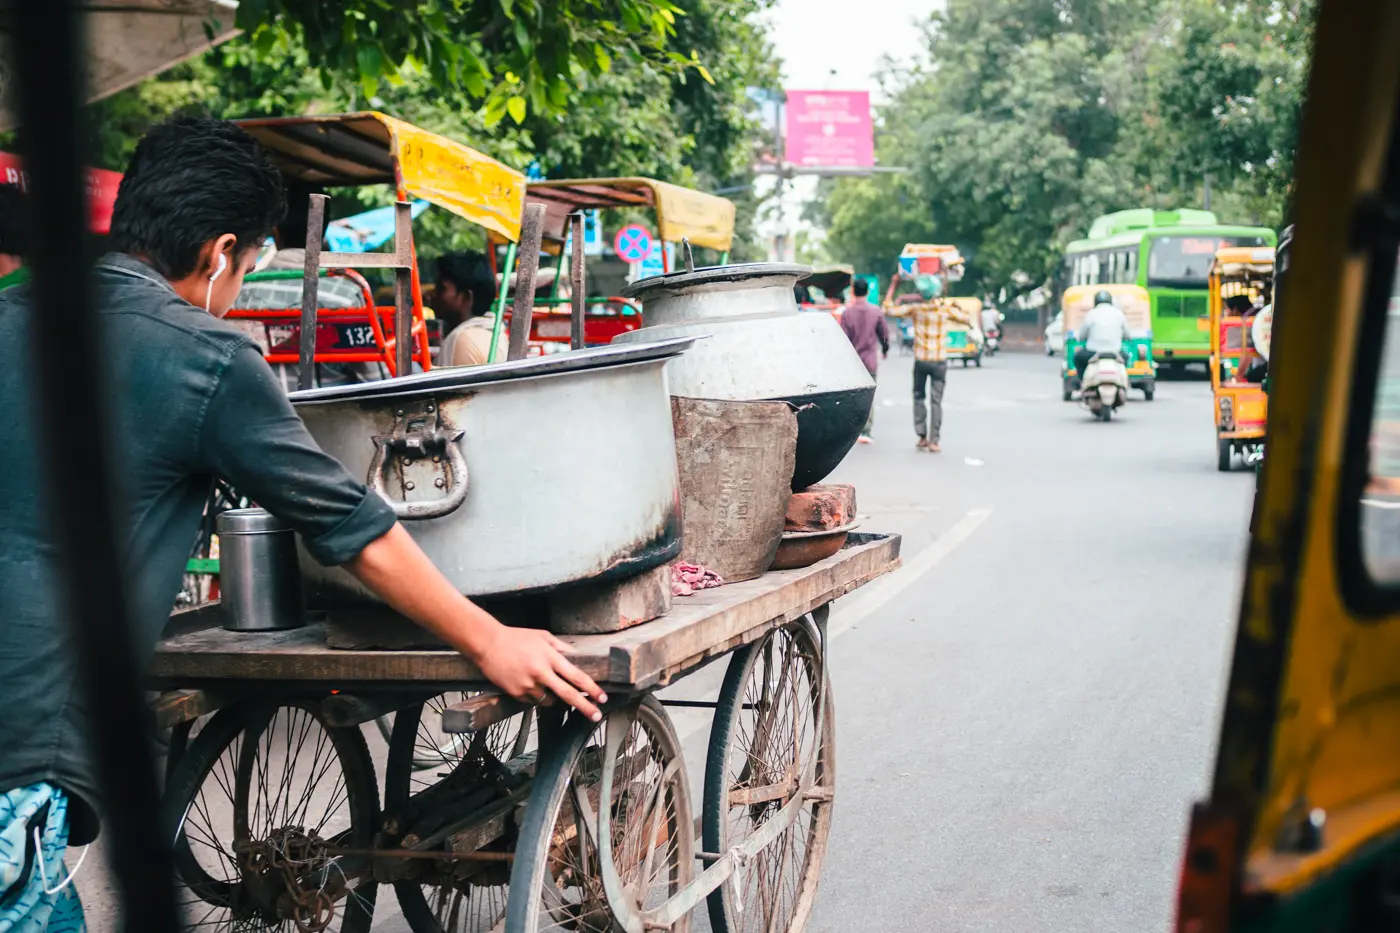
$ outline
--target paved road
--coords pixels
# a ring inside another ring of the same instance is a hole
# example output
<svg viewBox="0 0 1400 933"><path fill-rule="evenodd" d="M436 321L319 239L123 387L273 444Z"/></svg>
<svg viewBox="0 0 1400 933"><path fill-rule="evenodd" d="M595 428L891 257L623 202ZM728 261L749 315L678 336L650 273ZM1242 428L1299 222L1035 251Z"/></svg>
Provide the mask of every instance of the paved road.
<svg viewBox="0 0 1400 933"><path fill-rule="evenodd" d="M838 604L831 618L839 757L835 823L813 930L817 933L1148 931L1168 928L1186 808L1204 791L1219 715L1253 481L1251 473L1216 474L1207 387L1203 382L1163 383L1153 404L1136 401L1109 425L1060 400L1056 359L1007 353L978 370L953 369L948 384L942 455L913 449L908 357L887 361L879 392L874 446L857 447L834 479L857 484L864 528L904 534L905 569ZM693 776L702 771L707 716L682 711L676 716ZM112 929L99 868L90 866L82 885L94 908L93 931ZM714 696L722 670L716 665L673 689L675 695ZM375 931L405 933L391 891L382 891Z"/></svg>
<svg viewBox="0 0 1400 933"><path fill-rule="evenodd" d="M978 370L951 372L942 455L914 451L905 360L882 373L875 446L856 448L838 477L857 484L868 527L903 531L907 566L865 613L856 595L834 613L834 663L840 755L833 841L814 931L1149 931L1169 928L1178 856L1189 802L1205 791L1224 686L1253 482L1251 473L1215 473L1208 386L1203 382L1165 383L1152 404L1136 401L1109 425L1060 400L1056 360L1007 353Z"/></svg>

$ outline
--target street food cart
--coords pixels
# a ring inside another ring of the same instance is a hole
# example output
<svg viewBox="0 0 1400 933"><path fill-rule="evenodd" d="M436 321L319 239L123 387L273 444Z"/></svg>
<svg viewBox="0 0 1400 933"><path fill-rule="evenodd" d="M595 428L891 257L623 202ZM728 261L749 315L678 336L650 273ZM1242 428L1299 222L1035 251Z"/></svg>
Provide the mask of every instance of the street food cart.
<svg viewBox="0 0 1400 933"><path fill-rule="evenodd" d="M1209 277L1210 373L1214 398L1213 411L1217 440L1217 468L1229 472L1235 453L1241 454L1246 464L1252 466L1261 461L1267 425L1267 396L1262 383L1268 357L1268 335L1272 329L1275 250L1271 247L1228 247L1218 250L1212 264Z"/></svg>
<svg viewBox="0 0 1400 933"><path fill-rule="evenodd" d="M430 370L432 366L416 252L411 229L411 198L421 199L460 216L510 245L507 266L512 262L520 234L525 176L466 146L384 114L371 112L244 120L238 123L265 147L295 193L372 185L392 186L396 203L393 252L339 253L319 251L325 222L323 198L313 193L308 215L307 257L326 275L340 280L342 299L348 287L349 300L317 302L314 340L304 341L301 335L302 300L303 286L304 267L255 273L246 278L253 293L260 283L286 280L290 290L280 307L234 307L228 319L256 322L267 327L266 358L272 364L296 364L309 352L315 363L379 363L391 374L412 369ZM388 306L377 304L370 284L357 268L389 269L395 271L395 302ZM504 287L496 308L498 316L506 301ZM400 328L411 337L400 346Z"/></svg>
<svg viewBox="0 0 1400 933"><path fill-rule="evenodd" d="M582 211L638 211L654 213L656 233L661 243L662 272L673 272L666 244L688 244L718 252L720 265L727 263L733 237L736 208L729 199L669 183L640 177L532 181L526 189L526 203L544 205L543 250L559 257L551 296L537 299L531 325L530 342L537 351L547 346L569 345L571 334L569 298L559 296L559 285L565 277L563 266L570 216ZM642 327L641 309L636 303L617 296L596 296L585 299L584 344L591 346L609 343L616 335ZM498 249L506 240L494 233L491 241Z"/></svg>
<svg viewBox="0 0 1400 933"><path fill-rule="evenodd" d="M173 730L164 809L175 842L179 889L185 915L221 929L369 930L379 885L392 884L409 926L417 933L685 930L691 913L706 902L713 930L800 931L811 913L830 828L836 763L826 623L831 602L898 567L899 536L851 534L844 549L806 568L775 572L680 599L668 615L612 634L567 637L570 658L610 694L600 725L554 706L527 708L497 694L468 660L449 650L339 650L328 647L323 623L282 632L236 633L223 629L219 603L173 615L150 672L158 723ZM713 709L702 801L692 802L681 746L667 706ZM715 700L661 700L653 692L727 655L728 669ZM361 724L390 713L394 716L381 795Z"/></svg>

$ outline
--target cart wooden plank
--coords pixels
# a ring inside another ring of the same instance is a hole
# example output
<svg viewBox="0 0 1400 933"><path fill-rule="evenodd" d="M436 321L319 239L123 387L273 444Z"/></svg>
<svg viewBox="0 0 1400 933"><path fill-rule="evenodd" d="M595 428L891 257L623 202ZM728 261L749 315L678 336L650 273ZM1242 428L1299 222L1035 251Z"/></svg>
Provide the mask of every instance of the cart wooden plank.
<svg viewBox="0 0 1400 933"><path fill-rule="evenodd" d="M613 634L562 637L570 646L569 658L594 678L614 689L642 689L668 682L711 659L822 606L899 567L899 535L852 535L843 551L806 568L768 573L756 579L709 590L676 600L672 611L661 619ZM406 684L451 685L462 690L486 684L479 670L456 652L437 650L361 651L328 648L323 624L284 632L236 633L222 629L217 604L172 619L172 633L159 644L150 671L151 686L168 690L233 681L273 681L335 688L392 689Z"/></svg>

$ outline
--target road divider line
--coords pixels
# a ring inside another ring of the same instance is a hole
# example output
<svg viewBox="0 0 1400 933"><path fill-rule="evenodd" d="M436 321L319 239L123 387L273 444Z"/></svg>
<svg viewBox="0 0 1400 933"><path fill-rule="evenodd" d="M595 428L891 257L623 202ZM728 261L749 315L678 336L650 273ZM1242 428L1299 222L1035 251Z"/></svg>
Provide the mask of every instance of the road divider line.
<svg viewBox="0 0 1400 933"><path fill-rule="evenodd" d="M838 606L828 629L828 636L833 638L844 633L885 605L930 571L976 531L992 513L992 508L971 509L964 518L910 559L898 570L864 590L845 606Z"/></svg>

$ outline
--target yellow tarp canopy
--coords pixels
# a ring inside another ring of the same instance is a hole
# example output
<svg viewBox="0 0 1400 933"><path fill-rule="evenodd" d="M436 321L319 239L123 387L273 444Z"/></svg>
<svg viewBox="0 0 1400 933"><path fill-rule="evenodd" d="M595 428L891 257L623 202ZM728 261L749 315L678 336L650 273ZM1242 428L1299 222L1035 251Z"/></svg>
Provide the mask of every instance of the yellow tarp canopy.
<svg viewBox="0 0 1400 933"><path fill-rule="evenodd" d="M369 111L343 114L244 120L237 122L263 144L284 174L308 183L326 187L390 184L512 241L518 240L526 187L524 175L471 148L381 113Z"/></svg>
<svg viewBox="0 0 1400 933"><path fill-rule="evenodd" d="M1271 247L1224 247L1217 251L1211 273L1224 277L1237 277L1253 275L1264 276L1272 275L1275 264L1275 249Z"/></svg>
<svg viewBox="0 0 1400 933"><path fill-rule="evenodd" d="M693 245L727 252L731 248L735 219L735 205L726 198L657 180L639 177L534 181L529 184L526 197L529 202L542 204L546 207L545 237L557 240L564 240L567 215L579 210L629 208L650 208L656 212L657 232L661 240L671 242L687 239Z"/></svg>

